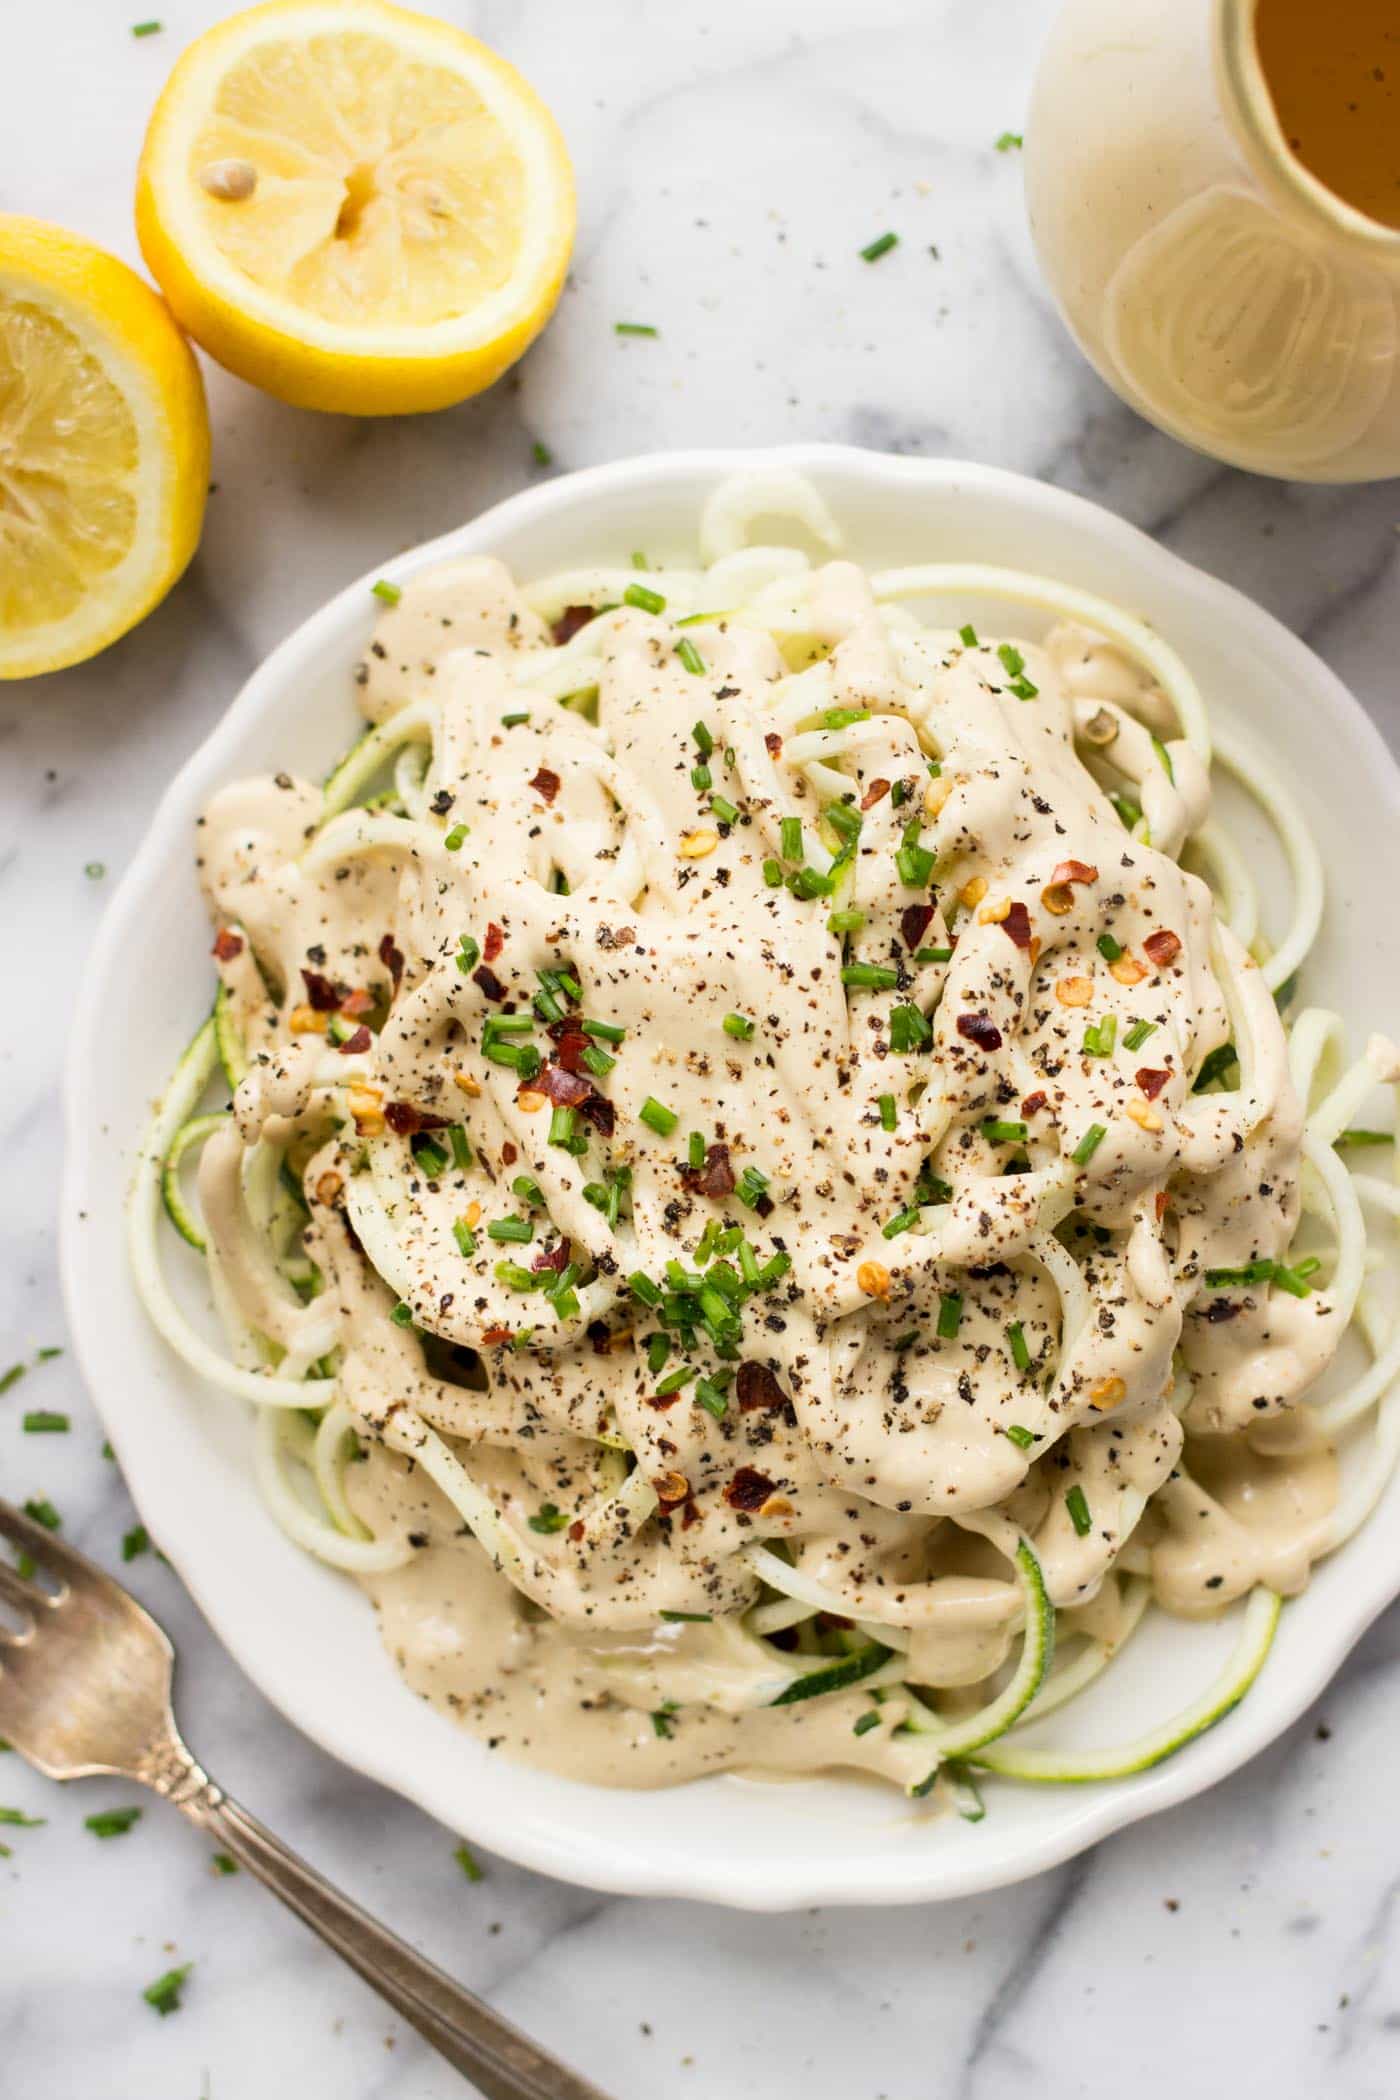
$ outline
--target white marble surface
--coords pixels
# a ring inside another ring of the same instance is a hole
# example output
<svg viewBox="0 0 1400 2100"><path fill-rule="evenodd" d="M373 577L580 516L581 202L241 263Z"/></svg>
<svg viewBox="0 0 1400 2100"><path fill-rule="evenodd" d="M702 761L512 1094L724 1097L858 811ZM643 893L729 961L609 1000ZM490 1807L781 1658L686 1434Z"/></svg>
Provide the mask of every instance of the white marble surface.
<svg viewBox="0 0 1400 2100"><path fill-rule="evenodd" d="M629 0L446 0L443 8L516 59L561 114L577 161L583 212L574 275L553 327L510 384L452 414L373 426L295 413L212 374L217 483L200 558L166 606L127 641L80 672L0 692L0 954L8 1000L0 1040L0 1366L64 1339L53 1246L59 1062L82 949L164 783L264 652L347 577L526 483L537 438L564 468L655 447L816 437L995 461L1085 491L1260 598L1310 639L1400 742L1394 673L1400 604L1395 485L1336 492L1252 481L1193 456L1145 427L1102 391L1061 331L1036 276L1023 224L1018 163L991 143L1019 121L1050 0L729 0L683 9ZM1400 1693L1400 1609L1376 1626L1315 1715L1217 1792L1022 1888L944 1908L753 1919L683 1905L600 1899L492 1862L480 1886L463 1881L446 1834L304 1744L242 1681L165 1567L148 1556L130 1574L178 1641L188 1732L228 1785L330 1874L624 2100L788 2100L1074 2100L1131 2085L1141 2100L1262 2090L1274 2100L1378 2100L1400 2088L1400 1857L1391 1802ZM442 2100L464 2088L247 1880L214 1877L206 1845L154 1804L130 1837L99 1844L81 1819L130 1795L105 1784L61 1792L0 1760L0 1800L46 1818L0 1862L0 2093L81 2100ZM133 42L136 0L12 0L6 11L0 206L69 222L135 259L128 192L145 113L180 43L223 11L215 0L169 0L164 34ZM0 1480L9 1494L50 1494L72 1537L112 1563L133 1514L73 1370L59 1358L0 1401ZM175 1960L196 1964L180 2016L159 2021L139 1993ZM69 1438L23 1438L21 1404L70 1408ZM903 245L872 269L855 252L889 226ZM658 342L619 342L617 318L655 322Z"/></svg>

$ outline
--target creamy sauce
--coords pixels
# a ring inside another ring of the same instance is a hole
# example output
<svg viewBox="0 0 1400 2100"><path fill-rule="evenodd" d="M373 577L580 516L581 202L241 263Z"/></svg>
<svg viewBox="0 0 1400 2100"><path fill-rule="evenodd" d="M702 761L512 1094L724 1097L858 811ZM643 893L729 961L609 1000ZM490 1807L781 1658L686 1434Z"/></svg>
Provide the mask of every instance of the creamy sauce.
<svg viewBox="0 0 1400 2100"><path fill-rule="evenodd" d="M1254 964L1216 923L1208 889L1171 858L1207 812L1205 771L1142 676L1096 636L1066 626L1009 652L940 635L901 649L854 565L832 562L813 579L809 631L786 644L737 618L686 626L626 605L597 617L596 723L519 683L552 643L498 562L468 560L414 582L382 620L360 679L370 721L420 720L432 754L409 818L384 808L322 819L320 792L285 775L224 790L202 823L201 874L218 923L244 942L219 965L251 1056L230 1130L206 1147L199 1184L220 1279L242 1318L300 1370L333 1352L362 1449L344 1491L369 1535L405 1541L405 1565L365 1579L407 1681L509 1754L605 1783L653 1786L729 1765L793 1771L852 1764L917 1778L920 1759L897 1688L857 1739L867 1691L772 1707L789 1671L821 1658L761 1647L740 1620L761 1594L747 1549L779 1541L845 1617L909 1645L912 1682L975 1688L1003 1664L1021 1619L1004 1547L1024 1532L1070 1628L1113 1637L1129 1540L1170 1610L1212 1611L1259 1582L1299 1587L1336 1494L1332 1464L1291 1413L1340 1339L1326 1292L1208 1285L1206 1271L1287 1259L1297 1220L1301 1124L1277 1012ZM736 1352L653 1342L659 1327L627 1280L686 1270L732 1225L772 1280L745 1300ZM303 1304L247 1228L246 1148L290 1145L312 1213L303 1241L326 1286ZM816 724L862 823L838 897L803 897L769 879L793 815L818 873L837 846L803 762ZM444 1438L505 1529L509 1582L429 1473L425 1424ZM1097 780L1107 752L1136 788L1155 846L1132 838ZM549 1141L559 1076L592 1087L576 1153ZM1232 1036L1242 1050L1238 1091L1193 1093L1203 1059ZM572 1301L514 1287L542 1255L575 1265ZM554 1035L529 1017L542 970L572 972ZM588 1065L574 1014L625 1032ZM538 1049L543 1074L490 1055L491 1040ZM630 1176L615 1227L605 1214L607 1180ZM340 1049L326 1036L327 1000L347 1006ZM439 1123L464 1128L471 1154L459 1164ZM490 1226L524 1219L530 1238L493 1239ZM843 943L832 909L863 914Z"/></svg>

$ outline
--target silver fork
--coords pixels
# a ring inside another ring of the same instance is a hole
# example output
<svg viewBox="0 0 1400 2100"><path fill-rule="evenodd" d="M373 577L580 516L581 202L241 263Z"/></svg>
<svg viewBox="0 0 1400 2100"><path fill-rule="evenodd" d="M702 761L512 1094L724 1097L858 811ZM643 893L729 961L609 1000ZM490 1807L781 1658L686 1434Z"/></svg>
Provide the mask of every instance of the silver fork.
<svg viewBox="0 0 1400 2100"><path fill-rule="evenodd" d="M0 1500L0 1532L57 1584L52 1591L22 1577L0 1558L0 1597L25 1621L20 1631L0 1623L0 1733L42 1774L59 1781L106 1774L140 1782L174 1804L277 1895L457 2069L472 2079L486 2100L607 2100L596 2087L572 2072L330 1885L209 1779L178 1734L172 1707L173 1648L165 1633L133 1597L92 1562L13 1507Z"/></svg>

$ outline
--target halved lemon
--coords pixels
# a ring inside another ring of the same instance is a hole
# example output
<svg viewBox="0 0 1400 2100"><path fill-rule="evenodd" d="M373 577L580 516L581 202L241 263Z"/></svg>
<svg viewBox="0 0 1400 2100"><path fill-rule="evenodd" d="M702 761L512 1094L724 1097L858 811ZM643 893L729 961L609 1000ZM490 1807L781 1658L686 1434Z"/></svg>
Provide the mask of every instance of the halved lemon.
<svg viewBox="0 0 1400 2100"><path fill-rule="evenodd" d="M183 54L157 104L142 153L136 223L144 256L184 327L217 360L252 383L297 405L369 416L448 406L486 387L520 356L546 322L562 288L575 224L572 174L561 134L547 109L514 68L454 26L375 0L271 0L210 29Z"/></svg>
<svg viewBox="0 0 1400 2100"><path fill-rule="evenodd" d="M0 678L16 679L83 661L129 630L160 600L185 568L198 542L208 485L209 429L198 366L163 301L122 262L62 228L0 213Z"/></svg>

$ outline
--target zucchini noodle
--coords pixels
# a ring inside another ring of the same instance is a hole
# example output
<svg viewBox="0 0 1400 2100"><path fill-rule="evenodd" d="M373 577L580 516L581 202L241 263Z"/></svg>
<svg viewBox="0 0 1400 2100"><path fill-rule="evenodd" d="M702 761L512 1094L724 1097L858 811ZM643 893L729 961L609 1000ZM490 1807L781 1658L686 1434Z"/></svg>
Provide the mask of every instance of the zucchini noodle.
<svg viewBox="0 0 1400 2100"><path fill-rule="evenodd" d="M1322 922L1322 864L1294 796L1243 738L1214 732L1186 661L1138 617L1076 586L975 562L860 571L817 489L783 470L726 481L705 505L694 566L610 559L517 586L498 561L460 560L405 585L353 676L369 728L319 787L284 774L223 789L200 834L219 976L215 1007L177 1066L141 1151L129 1212L132 1268L155 1326L198 1379L256 1407L256 1474L272 1517L298 1546L367 1586L408 1681L506 1751L606 1784L660 1785L723 1769L863 1770L975 1822L986 1808L966 1766L1028 1781L1111 1779L1159 1760L1228 1711L1262 1665L1283 1598L1374 1509L1400 1456L1400 1316L1392 1291L1400 1183L1350 1169L1390 1132L1351 1127L1400 1067L1385 1038L1348 1066L1341 1018L1315 1006L1280 1014ZM1116 1750L1021 1748L1023 1730L1070 1713L1141 1629L1236 1606L1241 1634L1227 1670L1180 1715ZM1277 836L1291 884L1267 961L1250 856L1209 807L1213 758L1248 790ZM226 1350L181 1310L201 1263ZM1369 1359L1333 1384L1325 1375L1349 1327ZM989 605L1026 617L1014 640L979 633ZM824 558L753 536L783 518ZM931 598L959 624L925 624Z"/></svg>

